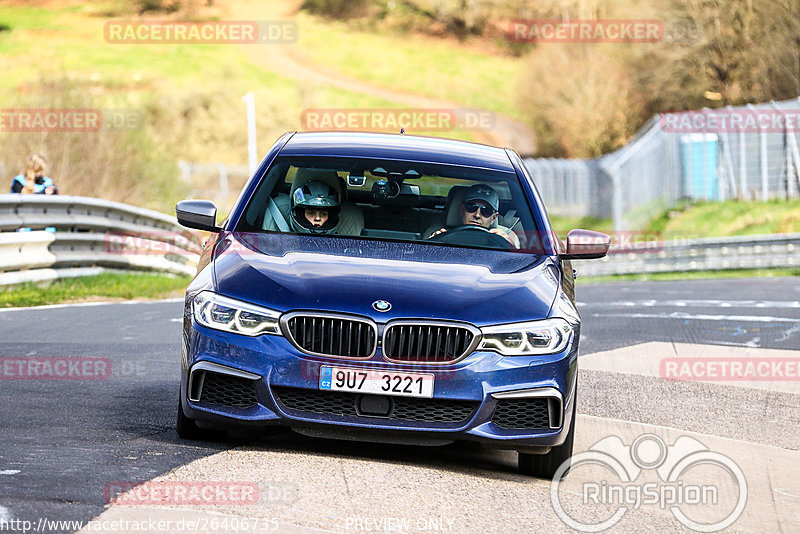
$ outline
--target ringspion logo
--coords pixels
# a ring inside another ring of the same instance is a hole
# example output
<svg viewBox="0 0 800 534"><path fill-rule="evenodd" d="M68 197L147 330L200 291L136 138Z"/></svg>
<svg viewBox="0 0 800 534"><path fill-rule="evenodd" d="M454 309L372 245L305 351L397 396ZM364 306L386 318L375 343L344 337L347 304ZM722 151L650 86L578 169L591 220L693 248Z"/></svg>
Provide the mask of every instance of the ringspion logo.
<svg viewBox="0 0 800 534"><path fill-rule="evenodd" d="M737 463L727 456L711 450L698 440L689 436L680 436L670 446L659 436L652 434L641 434L627 446L619 436L609 436L597 442L586 451L575 454L558 468L551 482L551 502L558 517L569 527L579 532L602 532L619 523L629 510L650 507L668 510L682 526L698 532L715 532L728 528L738 520L747 504L748 486L744 473ZM585 470L581 486L577 492L559 489L570 484L569 479L561 480L569 467L574 478L577 471ZM700 510L712 516L710 521L696 517ZM577 508L570 507L577 502Z"/></svg>

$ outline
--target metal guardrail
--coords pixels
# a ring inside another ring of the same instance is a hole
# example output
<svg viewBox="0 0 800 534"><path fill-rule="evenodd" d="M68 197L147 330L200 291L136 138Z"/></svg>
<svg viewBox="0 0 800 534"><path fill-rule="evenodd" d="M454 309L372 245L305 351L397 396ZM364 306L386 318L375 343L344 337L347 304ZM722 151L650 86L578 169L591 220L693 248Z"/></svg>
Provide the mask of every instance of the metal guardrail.
<svg viewBox="0 0 800 534"><path fill-rule="evenodd" d="M95 274L104 268L146 270L188 275L194 274L200 250L200 237L178 225L175 219L164 214L115 202L83 197L31 195L0 195L0 286ZM773 235L712 238L645 243L635 250L623 250L612 245L610 254L604 259L573 263L581 276L759 268L800 268L800 234L775 234ZM56 228L55 232L43 229Z"/></svg>
<svg viewBox="0 0 800 534"><path fill-rule="evenodd" d="M185 275L194 275L201 247L199 236L178 225L175 218L161 213L120 203L87 197L7 194L0 196L0 286L42 281L65 277L95 274L99 268L127 269L164 272Z"/></svg>
<svg viewBox="0 0 800 534"><path fill-rule="evenodd" d="M609 275L741 269L791 268L800 267L800 233L792 234L776 234L756 236L741 236L685 240L648 244L637 251L621 251L612 247L610 252L605 258L584 262L573 262L573 266L578 272L579 276L604 276Z"/></svg>

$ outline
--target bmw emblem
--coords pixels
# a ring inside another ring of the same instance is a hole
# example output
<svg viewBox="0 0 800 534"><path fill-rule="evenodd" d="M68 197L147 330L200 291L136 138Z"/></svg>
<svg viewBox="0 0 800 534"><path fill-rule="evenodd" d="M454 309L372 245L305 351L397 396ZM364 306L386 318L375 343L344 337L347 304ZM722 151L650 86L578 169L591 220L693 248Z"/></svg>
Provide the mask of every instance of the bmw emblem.
<svg viewBox="0 0 800 534"><path fill-rule="evenodd" d="M373 301L372 306L376 311L381 312L386 312L390 310L391 309L391 305L388 301L382 300L378 300L374 302Z"/></svg>

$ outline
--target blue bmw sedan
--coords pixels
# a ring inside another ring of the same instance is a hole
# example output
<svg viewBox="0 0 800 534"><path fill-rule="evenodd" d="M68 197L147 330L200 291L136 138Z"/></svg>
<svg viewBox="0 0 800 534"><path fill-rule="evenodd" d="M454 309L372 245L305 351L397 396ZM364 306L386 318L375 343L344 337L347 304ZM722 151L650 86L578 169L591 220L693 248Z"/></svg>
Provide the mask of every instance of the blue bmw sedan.
<svg viewBox="0 0 800 534"><path fill-rule="evenodd" d="M198 271L186 294L183 329L182 370L177 430L182 438L199 439L224 429L283 427L309 436L431 445L469 439L491 447L518 451L521 472L540 477L553 477L572 454L576 401L580 316L575 307L572 260L605 256L610 237L586 230L572 230L565 245L554 235L537 189L519 156L511 150L457 141L406 135L314 132L285 134L274 144L244 188L226 220L218 226L213 202L186 200L176 206L178 220L184 226L213 232L201 256Z"/></svg>

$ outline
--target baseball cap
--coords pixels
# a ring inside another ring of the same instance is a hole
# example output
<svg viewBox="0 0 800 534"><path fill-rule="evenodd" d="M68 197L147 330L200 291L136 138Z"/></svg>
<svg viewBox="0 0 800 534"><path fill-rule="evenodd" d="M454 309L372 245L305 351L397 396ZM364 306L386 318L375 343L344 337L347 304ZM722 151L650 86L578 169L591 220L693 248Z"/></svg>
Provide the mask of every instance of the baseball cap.
<svg viewBox="0 0 800 534"><path fill-rule="evenodd" d="M475 200L480 200L485 202L492 207L495 211L499 211L499 198L497 192L490 186L483 184L473 184L466 192L464 198L464 202L467 202Z"/></svg>

